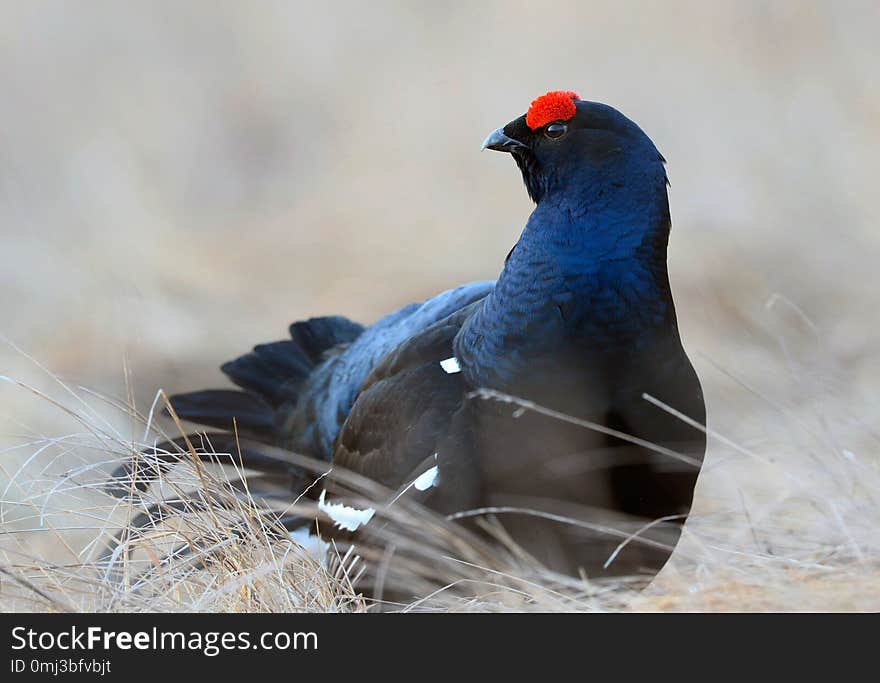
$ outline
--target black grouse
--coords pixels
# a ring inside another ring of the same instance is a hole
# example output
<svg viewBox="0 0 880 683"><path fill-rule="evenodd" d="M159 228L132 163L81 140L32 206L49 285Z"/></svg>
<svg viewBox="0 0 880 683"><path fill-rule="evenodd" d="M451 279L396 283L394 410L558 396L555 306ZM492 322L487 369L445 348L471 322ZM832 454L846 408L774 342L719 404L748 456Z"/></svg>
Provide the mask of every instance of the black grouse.
<svg viewBox="0 0 880 683"><path fill-rule="evenodd" d="M397 491L403 490L444 515L493 506L510 537L550 568L592 576L657 571L671 554L690 506L705 448L705 433L672 413L678 410L697 424L705 423L704 399L697 376L682 347L667 272L667 245L670 229L665 160L640 127L612 107L580 99L574 92L554 91L535 99L527 113L489 135L483 147L512 154L535 206L497 281L471 283L400 309L366 328L343 317L316 318L291 325L290 339L256 346L252 352L223 365L221 370L243 391L211 390L175 395L170 401L180 418L229 431L234 417L240 438L324 459ZM330 475L322 484L321 503L345 534L368 522L370 511L343 510L344 490ZM261 458L258 448L248 448L250 466L271 468L272 457ZM637 536L608 562L623 538Z"/></svg>

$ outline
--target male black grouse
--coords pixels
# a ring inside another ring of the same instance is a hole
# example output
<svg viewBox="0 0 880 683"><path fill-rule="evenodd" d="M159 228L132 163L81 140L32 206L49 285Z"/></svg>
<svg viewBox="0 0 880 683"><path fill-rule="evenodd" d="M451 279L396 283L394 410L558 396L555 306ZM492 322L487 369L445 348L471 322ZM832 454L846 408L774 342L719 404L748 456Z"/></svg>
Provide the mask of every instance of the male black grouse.
<svg viewBox="0 0 880 683"><path fill-rule="evenodd" d="M681 345L667 273L667 245L670 228L665 160L639 126L608 105L581 100L574 92L554 91L535 99L527 113L489 135L482 147L512 154L535 206L497 281L471 283L401 309L366 328L343 317L316 318L291 325L291 339L257 346L252 352L222 366L223 372L244 391L212 390L176 395L170 400L180 418L229 431L235 417L239 436L330 461L398 491L419 479L408 493L444 514L493 506L507 511L497 515L514 540L546 565L562 571L604 575L658 570L672 552L689 509L705 447L705 434L657 404L664 404L702 425L706 417L700 382ZM321 502L332 512L342 495L328 476ZM520 397L547 410L532 410L497 400L499 394ZM370 516L337 519L343 530L354 530ZM607 563L621 540L638 532L637 536ZM578 419L578 425L548 411Z"/></svg>

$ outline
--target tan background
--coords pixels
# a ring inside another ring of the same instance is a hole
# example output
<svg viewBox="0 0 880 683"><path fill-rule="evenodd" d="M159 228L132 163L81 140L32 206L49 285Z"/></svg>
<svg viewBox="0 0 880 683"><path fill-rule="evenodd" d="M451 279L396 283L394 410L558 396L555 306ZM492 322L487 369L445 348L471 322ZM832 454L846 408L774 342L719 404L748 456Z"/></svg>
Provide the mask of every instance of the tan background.
<svg viewBox="0 0 880 683"><path fill-rule="evenodd" d="M567 88L617 107L640 123L668 159L674 227L670 253L671 273L685 340L706 383L712 426L739 442L773 450L784 444L806 461L791 420L832 435L833 449L875 453L880 379L877 270L880 227L876 182L880 175L880 6L875 2L473 2L469 3L123 2L7 2L0 5L0 286L0 332L63 379L118 397L125 396L123 361L131 363L134 395L143 407L160 387L173 391L223 384L217 365L259 342L282 337L290 320L337 312L368 323L393 308L467 280L494 277L531 209L516 168L507 156L478 152L484 134L522 113L532 98L548 89ZM79 429L47 403L0 384L0 431L8 442L33 429L54 436ZM0 373L49 389L53 382L10 346L0 344ZM716 364L763 394L760 400L715 368ZM0 455L7 472L25 451ZM125 416L107 408L106 418L124 429ZM743 480L772 487L772 479L750 473Z"/></svg>

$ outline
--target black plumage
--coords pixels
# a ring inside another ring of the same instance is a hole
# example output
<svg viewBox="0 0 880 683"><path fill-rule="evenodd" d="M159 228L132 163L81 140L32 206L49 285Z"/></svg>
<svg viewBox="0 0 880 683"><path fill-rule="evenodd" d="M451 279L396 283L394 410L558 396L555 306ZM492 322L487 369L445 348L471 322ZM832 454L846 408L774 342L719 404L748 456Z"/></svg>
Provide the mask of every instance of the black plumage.
<svg viewBox="0 0 880 683"><path fill-rule="evenodd" d="M534 102L528 113L489 136L484 146L513 154L536 207L496 282L472 283L402 309L366 328L336 316L292 324L290 340L256 346L253 352L224 365L222 370L247 393L216 391L177 395L171 401L180 418L227 429L233 415L250 438L324 459L398 491L434 465L437 475L426 489L407 492L449 516L484 507L502 508L499 517L516 542L552 568L595 575L658 570L670 555L690 506L705 447L705 434L656 405L658 400L702 424L706 418L700 383L681 345L665 263L670 224L663 157L637 125L609 106L577 99L570 93L550 93ZM345 499L345 488L331 476L325 481L329 498ZM632 533L637 537L618 553L612 551ZM528 410L508 396L525 399Z"/></svg>

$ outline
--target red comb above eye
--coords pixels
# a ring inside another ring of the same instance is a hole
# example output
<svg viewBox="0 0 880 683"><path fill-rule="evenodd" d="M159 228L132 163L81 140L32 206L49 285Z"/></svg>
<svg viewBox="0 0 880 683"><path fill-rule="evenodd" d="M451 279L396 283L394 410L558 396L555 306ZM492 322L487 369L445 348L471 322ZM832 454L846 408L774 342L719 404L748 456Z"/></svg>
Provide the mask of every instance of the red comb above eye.
<svg viewBox="0 0 880 683"><path fill-rule="evenodd" d="M580 99L579 95L572 91L551 91L534 100L531 104L526 115L526 123L530 129L535 130L553 121L562 121L571 119L577 113L574 101Z"/></svg>

